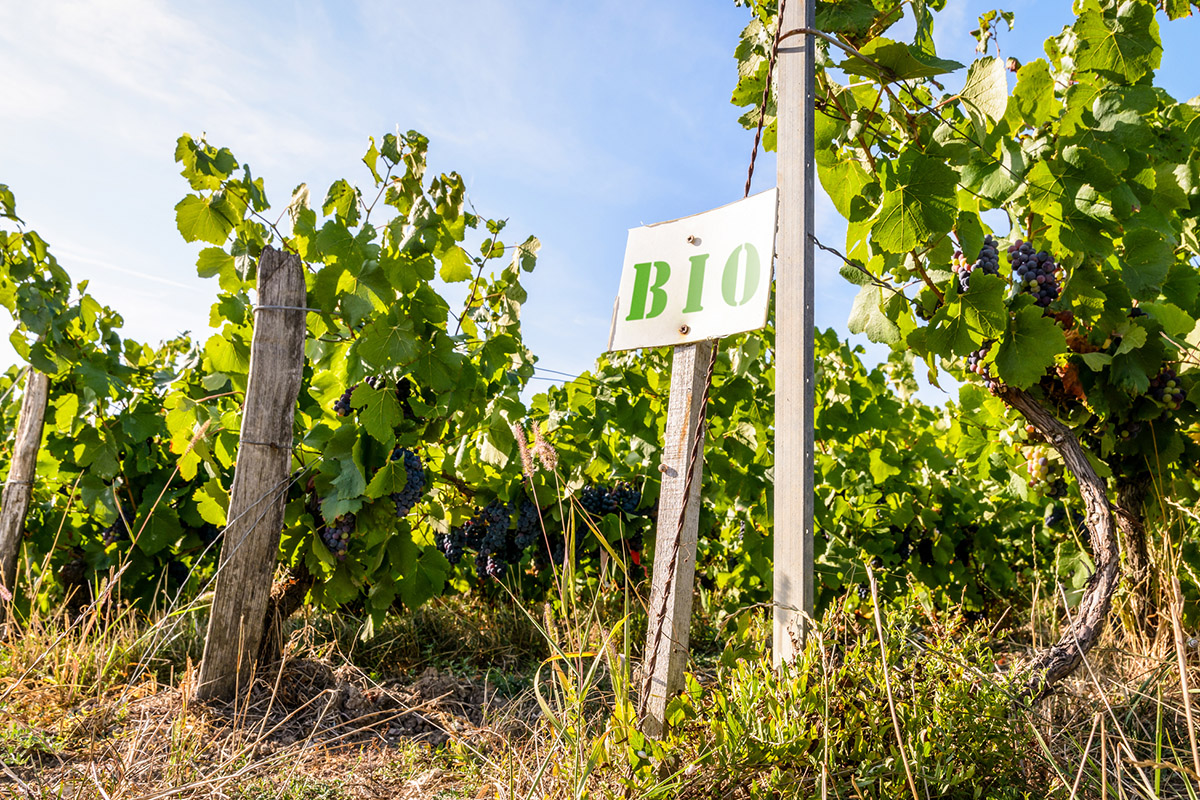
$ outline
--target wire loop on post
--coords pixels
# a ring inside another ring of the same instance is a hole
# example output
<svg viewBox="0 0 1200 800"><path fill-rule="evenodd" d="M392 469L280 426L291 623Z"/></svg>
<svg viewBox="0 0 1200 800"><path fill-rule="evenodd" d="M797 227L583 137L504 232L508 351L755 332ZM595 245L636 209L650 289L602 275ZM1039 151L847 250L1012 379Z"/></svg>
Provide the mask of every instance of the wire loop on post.
<svg viewBox="0 0 1200 800"><path fill-rule="evenodd" d="M318 312L321 310L305 307L281 305L257 305L252 308L256 312L263 309L276 310L292 310L310 312Z"/></svg>
<svg viewBox="0 0 1200 800"><path fill-rule="evenodd" d="M278 450L291 451L292 447L289 445L284 445L268 442L261 442L244 439L240 439L238 444L246 444L273 448Z"/></svg>

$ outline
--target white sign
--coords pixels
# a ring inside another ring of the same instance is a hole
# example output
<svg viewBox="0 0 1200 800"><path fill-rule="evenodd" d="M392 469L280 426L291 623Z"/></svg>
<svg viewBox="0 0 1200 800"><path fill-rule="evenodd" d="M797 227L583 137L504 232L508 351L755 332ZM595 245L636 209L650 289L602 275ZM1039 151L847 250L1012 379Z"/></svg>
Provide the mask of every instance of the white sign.
<svg viewBox="0 0 1200 800"><path fill-rule="evenodd" d="M764 327L767 320L772 277L778 191L772 189L715 210L676 220L633 229L629 233L619 293L615 305L609 344L609 351L682 344L721 337Z"/></svg>

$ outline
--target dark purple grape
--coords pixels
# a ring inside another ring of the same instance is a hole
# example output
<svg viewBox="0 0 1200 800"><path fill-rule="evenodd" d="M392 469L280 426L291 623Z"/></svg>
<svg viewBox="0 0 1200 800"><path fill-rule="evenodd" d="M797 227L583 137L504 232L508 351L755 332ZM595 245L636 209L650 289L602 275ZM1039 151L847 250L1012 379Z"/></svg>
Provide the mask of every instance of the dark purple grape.
<svg viewBox="0 0 1200 800"><path fill-rule="evenodd" d="M967 371L980 376L989 390L994 393L999 390L1001 383L993 377L985 360L993 342L987 341L980 350L971 352L967 357Z"/></svg>
<svg viewBox="0 0 1200 800"><path fill-rule="evenodd" d="M970 286L970 277L977 269L985 274L997 275L999 271L999 259L997 243L992 236L988 234L976 260L973 264L967 263L961 252L955 252L954 269L958 276L960 293L966 293Z"/></svg>
<svg viewBox="0 0 1200 800"><path fill-rule="evenodd" d="M350 415L353 410L351 403L351 398L354 390L357 386L357 384L346 389L342 395L334 402L333 409L339 417L345 417Z"/></svg>
<svg viewBox="0 0 1200 800"><path fill-rule="evenodd" d="M331 522L327 522L318 530L322 541L334 557L339 561L344 560L348 549L350 539L356 527L356 518L354 514L347 514L337 518Z"/></svg>
<svg viewBox="0 0 1200 800"><path fill-rule="evenodd" d="M391 461L402 460L406 473L406 484L402 490L391 494L391 499L395 502L396 516L400 518L406 517L422 496L427 483L427 479L420 457L411 451L397 446L391 456Z"/></svg>
<svg viewBox="0 0 1200 800"><path fill-rule="evenodd" d="M1060 291L1058 279L1059 268L1050 254L1045 251L1035 252L1030 244L1018 240L1008 248L1008 257L1012 270L1014 293L1026 292L1033 296L1037 305L1046 308L1059 297Z"/></svg>

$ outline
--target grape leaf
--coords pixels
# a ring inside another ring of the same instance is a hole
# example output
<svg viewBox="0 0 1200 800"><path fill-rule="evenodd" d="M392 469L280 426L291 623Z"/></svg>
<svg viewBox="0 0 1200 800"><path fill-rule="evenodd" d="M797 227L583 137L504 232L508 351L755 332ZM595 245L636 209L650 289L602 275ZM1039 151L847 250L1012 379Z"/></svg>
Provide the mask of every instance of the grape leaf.
<svg viewBox="0 0 1200 800"><path fill-rule="evenodd" d="M148 555L153 555L177 543L183 537L183 530L176 510L164 502L154 505L159 492L149 492L149 499L143 502L143 506L139 508L136 520L131 520L138 549Z"/></svg>
<svg viewBox="0 0 1200 800"><path fill-rule="evenodd" d="M1049 367L1054 364L1056 356L1066 349L1065 335L1050 317L1043 316L1043 310L1037 306L1026 306L1010 318L1008 330L997 353L996 362L997 374L1002 382L1019 389L1026 389L1039 381Z"/></svg>
<svg viewBox="0 0 1200 800"><path fill-rule="evenodd" d="M1138 306L1161 324L1166 335L1177 336L1189 333L1194 329L1196 321L1188 314L1176 305L1168 302L1158 302L1154 303L1143 303Z"/></svg>
<svg viewBox="0 0 1200 800"><path fill-rule="evenodd" d="M877 78L884 82L914 78L927 78L961 69L963 65L957 62L940 58L917 47L894 41L885 37L876 37L861 48L861 53L875 63L871 64L857 57L852 57L838 65L848 74Z"/></svg>
<svg viewBox="0 0 1200 800"><path fill-rule="evenodd" d="M464 249L458 245L454 245L441 255L441 268L440 275L443 280L449 283L458 282L470 279L473 274L473 263Z"/></svg>
<svg viewBox="0 0 1200 800"><path fill-rule="evenodd" d="M848 322L850 333L865 333L871 341L896 345L901 339L900 329L881 309L883 288L870 283L862 287L855 299Z"/></svg>
<svg viewBox="0 0 1200 800"><path fill-rule="evenodd" d="M234 258L219 247L209 247L200 251L197 260L197 274L203 278L208 278L228 272L236 272Z"/></svg>
<svg viewBox="0 0 1200 800"><path fill-rule="evenodd" d="M1158 295L1161 285L1174 261L1174 247L1161 233L1145 228L1137 228L1126 233L1123 243L1124 257L1122 261L1122 274L1130 293L1135 299L1150 300Z"/></svg>
<svg viewBox="0 0 1200 800"><path fill-rule="evenodd" d="M196 491L193 496L200 516L208 523L218 526L225 526L229 500L229 495L217 478L212 478Z"/></svg>
<svg viewBox="0 0 1200 800"><path fill-rule="evenodd" d="M234 222L225 215L225 208L212 202L212 198L205 198L195 195L188 195L175 206L177 227L186 242L202 241L217 245L223 245L234 226Z"/></svg>
<svg viewBox="0 0 1200 800"><path fill-rule="evenodd" d="M358 204L358 194L355 188L344 179L338 179L330 187L322 207L323 214L334 214L347 225L353 225L357 223L359 217Z"/></svg>
<svg viewBox="0 0 1200 800"><path fill-rule="evenodd" d="M415 609L431 598L440 594L444 590L446 572L444 566L449 566L441 554L436 551L422 555L417 566L411 573L404 576L400 583L400 596L408 610Z"/></svg>
<svg viewBox="0 0 1200 800"><path fill-rule="evenodd" d="M351 400L352 407L359 410L358 420L372 437L390 451L395 443L394 427L403 419L394 389L386 384L380 389L373 388L365 383L361 383L354 389Z"/></svg>
<svg viewBox="0 0 1200 800"><path fill-rule="evenodd" d="M364 493L368 498L377 499L403 490L407 483L407 472L401 460L390 460L377 471L368 485Z"/></svg>
<svg viewBox="0 0 1200 800"><path fill-rule="evenodd" d="M1082 71L1095 71L1113 80L1125 83L1136 83L1143 75L1159 66L1162 53L1154 5L1136 0L1125 0L1117 9L1114 16L1097 10L1087 10L1079 16L1072 28L1079 42L1074 55L1076 68Z"/></svg>
<svg viewBox="0 0 1200 800"><path fill-rule="evenodd" d="M874 241L887 252L903 253L923 244L934 235L948 232L953 225L957 211L956 191L957 185L957 174L954 169L942 161L924 155L911 146L900 155L892 171L886 173L883 199L874 219L872 234Z"/></svg>
<svg viewBox="0 0 1200 800"><path fill-rule="evenodd" d="M1119 331L1121 341L1114 355L1115 356L1123 355L1144 346L1147 342L1148 334L1145 328L1135 323L1129 323ZM1118 331L1113 333L1118 336Z"/></svg>
<svg viewBox="0 0 1200 800"><path fill-rule="evenodd" d="M1025 157L1018 142L1005 138L1000 144L1000 158L997 159L982 149L972 149L970 159L963 168L962 177L963 183L984 198L994 203L1001 203L1009 199L1021 185L1021 181L1027 167Z"/></svg>
<svg viewBox="0 0 1200 800"><path fill-rule="evenodd" d="M865 218L869 213L860 217L862 207L867 206L863 191L874 181L856 158L848 157L839 158L835 156L827 159L821 159L818 175L824 188L840 214L847 219Z"/></svg>
<svg viewBox="0 0 1200 800"><path fill-rule="evenodd" d="M395 307L388 316L378 318L367 324L352 350L370 365L380 369L406 364L416 358L421 351L414 334L413 321L409 316L400 314Z"/></svg>
<svg viewBox="0 0 1200 800"><path fill-rule="evenodd" d="M1036 128L1052 120L1059 111L1061 107L1054 102L1054 86L1047 62L1043 59L1038 59L1022 66L1017 73L1017 83L1007 107L1007 115L1018 117L1025 126ZM1012 126L1017 129L1022 126Z"/></svg>
<svg viewBox="0 0 1200 800"><path fill-rule="evenodd" d="M1007 319L1003 298L1006 286L1005 281L998 276L978 272L971 275L969 290L955 297L953 291L947 295L947 304L940 309L931 322L928 342L934 352L947 357L965 355L978 348L984 339L997 337L1004 329Z"/></svg>
<svg viewBox="0 0 1200 800"><path fill-rule="evenodd" d="M1007 72L1001 59L989 55L976 60L970 65L964 86L959 95L967 109L982 139L987 135L986 119L994 123L1000 120L1005 114L1008 102Z"/></svg>
<svg viewBox="0 0 1200 800"><path fill-rule="evenodd" d="M249 371L250 352L247 344L243 339L232 340L221 334L214 334L207 342L205 346L205 353L209 360L212 368L216 371L232 374L246 375Z"/></svg>
<svg viewBox="0 0 1200 800"><path fill-rule="evenodd" d="M876 449L872 449L869 455L869 470L872 477L877 485L881 485L890 477L901 473L901 468L885 461L880 452Z"/></svg>

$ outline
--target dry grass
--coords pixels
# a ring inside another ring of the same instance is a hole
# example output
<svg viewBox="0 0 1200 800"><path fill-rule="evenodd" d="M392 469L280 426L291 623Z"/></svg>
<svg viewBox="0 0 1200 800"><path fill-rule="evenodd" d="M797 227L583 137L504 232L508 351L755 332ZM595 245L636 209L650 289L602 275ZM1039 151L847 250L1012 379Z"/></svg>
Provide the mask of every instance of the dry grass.
<svg viewBox="0 0 1200 800"><path fill-rule="evenodd" d="M587 604L575 599L531 616L508 600L443 599L387 624L369 643L360 641L357 619L314 613L296 620L283 667L262 676L229 704L198 704L188 690L202 630L197 617L87 617L65 629L61 620L35 622L0 653L0 798L245 798L249 800L321 798L701 796L754 797L757 790L794 776L797 796L805 796L793 765L767 759L728 772L710 757L722 724L718 708L697 702L673 749L655 749L633 736L630 665L636 655L627 621L630 602L607 595ZM1197 792L1179 661L1181 651L1191 689L1200 686L1200 654L1175 633L1167 613L1153 641L1112 629L1079 672L1032 712L1011 706L1007 734L1021 756L1013 770L1043 798L1196 798ZM844 617L819 663L832 664L859 641L880 657L873 624ZM822 669L811 678L828 699L819 724L835 730L838 704L856 697ZM879 797L866 785L852 792L845 769L821 775L808 785L830 797ZM1021 664L1028 649L1010 642L995 672L968 674L976 693ZM963 629L946 617L927 620L911 641L952 641ZM897 728L921 729L920 708L899 704ZM655 765L650 778L631 780L639 751ZM719 695L726 672L703 675L704 693ZM920 798L933 782L918 763L912 780ZM903 669L890 676L897 698L910 692ZM787 690L778 685L759 687L764 697ZM904 733L900 744L911 752L919 743ZM884 741L897 741L889 727Z"/></svg>
<svg viewBox="0 0 1200 800"><path fill-rule="evenodd" d="M497 747L497 729L483 725L501 705L517 708L491 677L538 657L528 625L510 610L473 601L439 601L401 621L364 647L357 640L358 625L352 618L315 615L297 622L287 660L226 704L199 704L190 697L192 664L200 643L198 625L179 627L176 620L82 618L74 625L41 619L8 640L0 662L0 796L35 798L278 797L283 798L426 797L435 791L451 796L474 791L480 779L470 767L473 755ZM351 663L349 656L370 666L367 671Z"/></svg>

